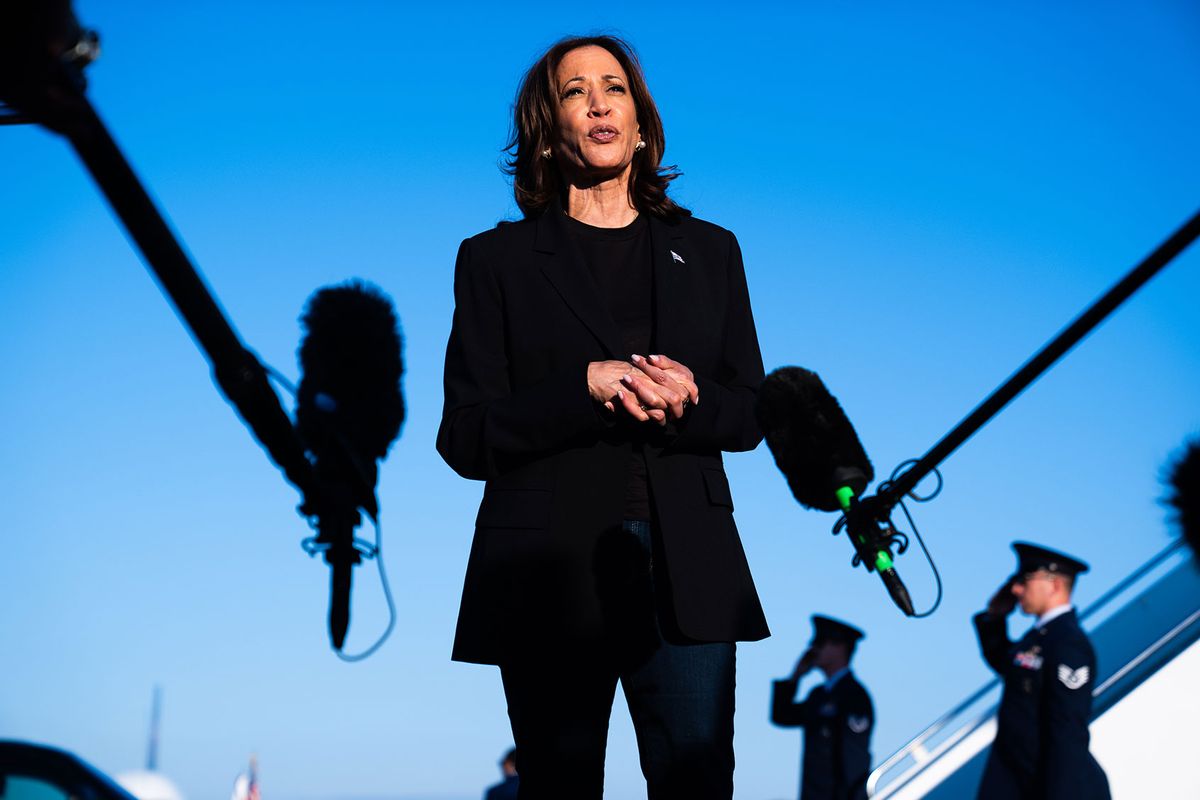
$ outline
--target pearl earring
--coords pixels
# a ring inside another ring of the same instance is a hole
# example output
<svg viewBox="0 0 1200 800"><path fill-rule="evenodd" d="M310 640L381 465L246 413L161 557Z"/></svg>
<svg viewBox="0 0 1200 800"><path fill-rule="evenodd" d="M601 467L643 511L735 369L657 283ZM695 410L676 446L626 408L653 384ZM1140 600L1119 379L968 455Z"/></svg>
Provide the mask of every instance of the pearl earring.
<svg viewBox="0 0 1200 800"><path fill-rule="evenodd" d="M552 157L552 149L548 147L541 151L541 158L548 160Z"/></svg>
<svg viewBox="0 0 1200 800"><path fill-rule="evenodd" d="M646 146L645 140L639 140L633 149L637 152L644 150Z"/></svg>

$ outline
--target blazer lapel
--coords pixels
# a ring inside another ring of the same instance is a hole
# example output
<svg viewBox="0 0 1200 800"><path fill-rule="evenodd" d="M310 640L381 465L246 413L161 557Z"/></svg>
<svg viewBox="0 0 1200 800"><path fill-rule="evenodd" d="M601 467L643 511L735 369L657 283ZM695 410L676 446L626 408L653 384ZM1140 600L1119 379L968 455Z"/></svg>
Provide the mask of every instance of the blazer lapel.
<svg viewBox="0 0 1200 800"><path fill-rule="evenodd" d="M552 204L538 219L534 248L541 256L541 270L570 309L599 341L611 358L627 360L631 354L623 352L623 343L615 322L601 300L600 290L568 232L562 218L563 212L556 204Z"/></svg>
<svg viewBox="0 0 1200 800"><path fill-rule="evenodd" d="M684 331L685 320L682 315L687 306L687 297L689 292L687 264L682 245L684 238L679 225L673 225L651 215L650 223L654 289L654 322L651 348L653 352L670 354L679 352L677 335Z"/></svg>

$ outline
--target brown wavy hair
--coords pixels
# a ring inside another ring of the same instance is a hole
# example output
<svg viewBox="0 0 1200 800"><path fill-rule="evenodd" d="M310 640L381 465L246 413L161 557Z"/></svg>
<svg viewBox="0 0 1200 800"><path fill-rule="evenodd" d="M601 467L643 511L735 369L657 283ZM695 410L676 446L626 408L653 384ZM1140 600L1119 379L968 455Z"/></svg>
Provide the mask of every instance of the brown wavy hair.
<svg viewBox="0 0 1200 800"><path fill-rule="evenodd" d="M609 35L564 38L556 43L533 64L523 77L513 109L512 133L505 149L508 154L505 172L512 176L515 200L526 218L537 216L553 202L559 202L564 190L563 179L555 160L542 158L541 151L553 146L556 126L557 92L554 85L557 67L568 52L582 47L595 46L605 49L618 61L627 76L641 134L646 147L634 155L629 182L630 203L638 211L669 220L692 213L667 196L667 185L681 174L675 165L664 167L660 164L665 148L665 137L660 116L645 80L638 58L630 45L620 38Z"/></svg>

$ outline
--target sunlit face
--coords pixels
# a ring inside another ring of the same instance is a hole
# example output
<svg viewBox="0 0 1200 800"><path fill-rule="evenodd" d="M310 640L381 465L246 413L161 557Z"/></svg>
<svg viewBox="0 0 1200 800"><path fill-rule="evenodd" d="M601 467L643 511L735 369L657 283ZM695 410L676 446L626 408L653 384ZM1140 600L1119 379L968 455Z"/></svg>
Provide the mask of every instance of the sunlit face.
<svg viewBox="0 0 1200 800"><path fill-rule="evenodd" d="M590 45L569 51L559 63L555 77L557 96L557 141L552 149L567 180L577 177L593 180L627 177L639 137L637 114L625 72L615 57L602 47Z"/></svg>
<svg viewBox="0 0 1200 800"><path fill-rule="evenodd" d="M1042 570L1017 576L1011 591L1017 597L1023 613L1032 616L1039 616L1060 603L1064 580L1061 576Z"/></svg>

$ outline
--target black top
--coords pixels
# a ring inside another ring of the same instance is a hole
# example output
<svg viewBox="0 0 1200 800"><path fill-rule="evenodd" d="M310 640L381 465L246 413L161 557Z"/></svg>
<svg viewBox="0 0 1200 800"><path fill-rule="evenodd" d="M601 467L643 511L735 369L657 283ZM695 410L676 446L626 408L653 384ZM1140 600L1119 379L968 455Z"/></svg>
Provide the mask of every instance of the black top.
<svg viewBox="0 0 1200 800"><path fill-rule="evenodd" d="M599 289L600 299L615 321L625 348L623 358L628 359L632 354L649 355L653 323L653 269L648 225L644 216L640 216L628 225L620 228L604 228L592 226L569 217L565 218L587 266ZM645 432L640 423L630 422L628 434L633 446L629 466L624 515L626 519L651 519L647 475L643 447Z"/></svg>

